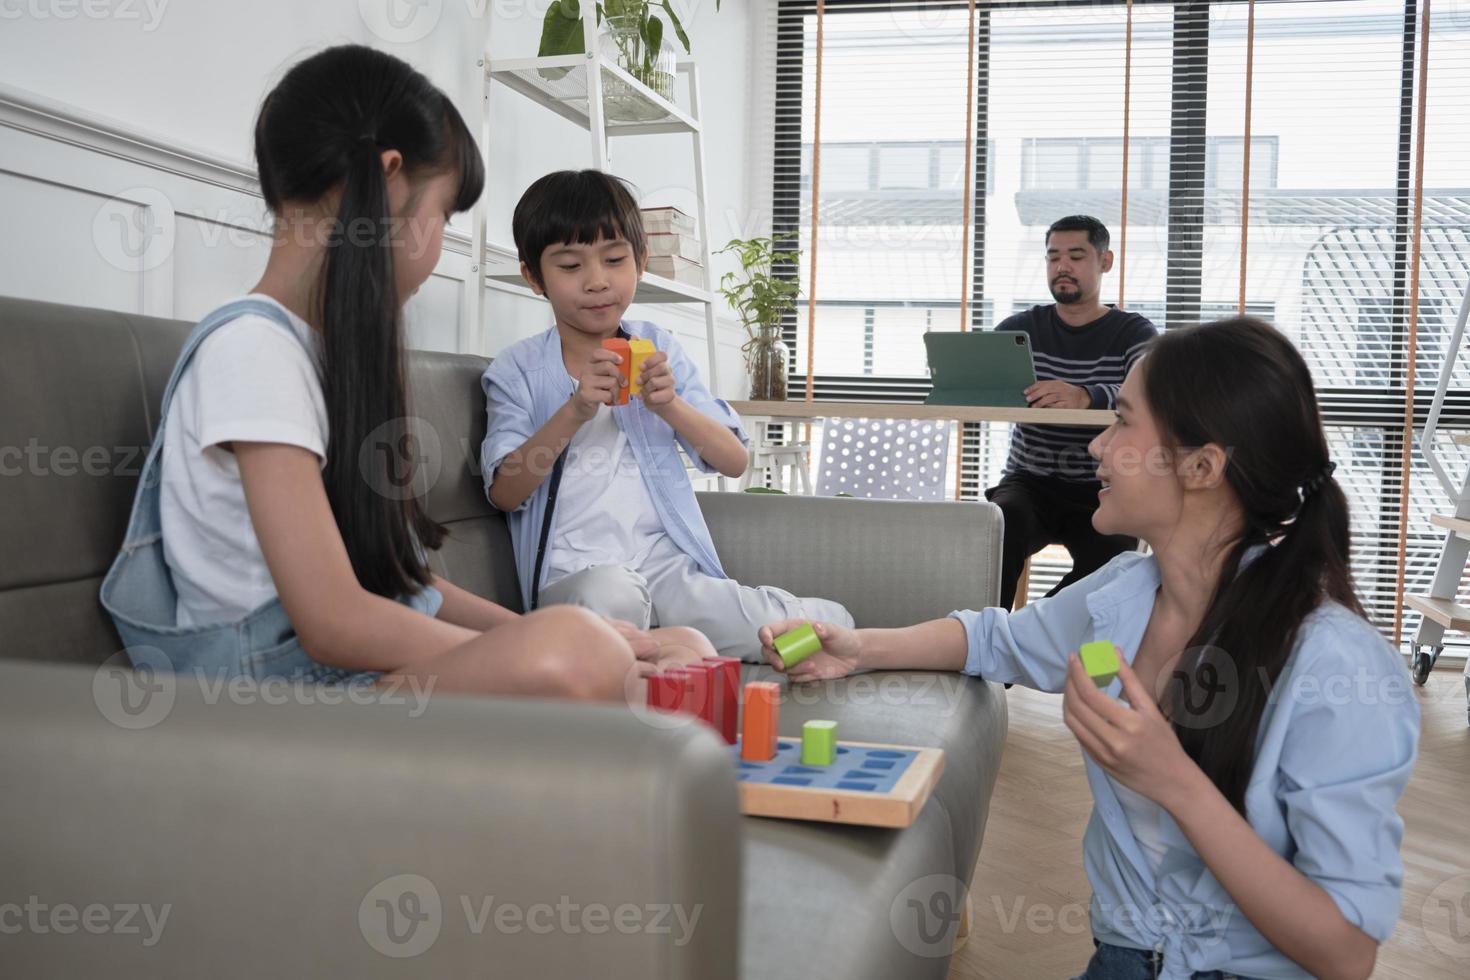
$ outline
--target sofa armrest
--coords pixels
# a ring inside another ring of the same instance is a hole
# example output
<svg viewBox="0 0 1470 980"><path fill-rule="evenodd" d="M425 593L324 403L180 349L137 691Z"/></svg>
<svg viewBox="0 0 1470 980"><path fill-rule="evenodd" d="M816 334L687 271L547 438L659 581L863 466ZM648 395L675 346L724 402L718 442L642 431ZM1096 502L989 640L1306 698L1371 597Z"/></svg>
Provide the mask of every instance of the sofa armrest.
<svg viewBox="0 0 1470 980"><path fill-rule="evenodd" d="M816 596L843 602L861 627L898 627L945 616L953 610L998 604L1003 520L1000 508L987 502L918 502L711 492L697 495L726 574L746 584L779 586L799 596Z"/></svg>
<svg viewBox="0 0 1470 980"><path fill-rule="evenodd" d="M396 977L496 975L533 977L724 978L737 976L741 842L735 779L724 744L702 727L660 728L625 708L403 692L376 700L321 688L216 688L191 677L154 676L149 694L131 671L0 661L0 824L7 838L0 859L0 905L42 906L0 945L0 972L7 976L212 977L311 976ZM87 917L110 926L99 935L77 925ZM124 906L133 908L125 931L118 928Z"/></svg>

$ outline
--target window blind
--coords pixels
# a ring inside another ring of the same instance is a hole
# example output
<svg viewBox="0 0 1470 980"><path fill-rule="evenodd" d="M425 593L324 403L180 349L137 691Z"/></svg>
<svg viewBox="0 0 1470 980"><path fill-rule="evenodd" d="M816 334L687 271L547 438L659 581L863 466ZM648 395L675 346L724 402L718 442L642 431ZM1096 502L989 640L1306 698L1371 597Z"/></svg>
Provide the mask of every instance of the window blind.
<svg viewBox="0 0 1470 980"><path fill-rule="evenodd" d="M1406 475L1401 460L1415 244L1418 248L1415 420L1422 425L1470 272L1470 129L1470 0L1434 0L1429 20L1422 187L1416 184L1418 81L1426 3L1379 0L996 2L960 2L824 0L822 89L815 87L816 0L780 0L776 17L773 214L776 230L796 232L802 248L803 306L791 319L792 397L803 397L809 366L816 398L919 400L928 392L922 333L964 326L987 330L1014 311L1048 301L1042 257L1044 228L1066 213L1092 213L1110 227L1118 262L1102 297L1143 313L1164 329L1245 311L1268 318L1296 342L1314 371L1335 460L1353 506L1355 572L1368 609L1380 625L1394 620L1399 535L1406 533L1406 589L1426 592L1443 537L1427 518L1449 503L1415 452ZM1000 477L1009 440L1008 427L992 425L958 432L951 458L960 497L975 499ZM1460 362L1442 425L1470 427L1470 363ZM1044 592L1067 568L1064 553L1033 562L1032 594ZM1462 471L1470 462L1446 434L1437 448ZM805 278L814 225L819 252L817 277ZM815 338L808 346L806 302L815 306ZM1423 200L1418 234L1413 221L1415 200Z"/></svg>

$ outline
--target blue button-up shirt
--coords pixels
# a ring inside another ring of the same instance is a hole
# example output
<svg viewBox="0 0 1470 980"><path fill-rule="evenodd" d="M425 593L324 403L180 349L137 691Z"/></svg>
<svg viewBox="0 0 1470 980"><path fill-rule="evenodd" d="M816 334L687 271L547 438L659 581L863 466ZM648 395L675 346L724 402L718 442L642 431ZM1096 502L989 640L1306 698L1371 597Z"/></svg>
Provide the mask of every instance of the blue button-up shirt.
<svg viewBox="0 0 1470 980"><path fill-rule="evenodd" d="M1341 605L1328 602L1301 624L1293 651L1271 691L1257 732L1254 770L1246 794L1246 813L1253 830L1276 852L1330 895L1346 919L1380 943L1391 934L1401 905L1403 822L1394 810L1412 771L1419 733L1419 711L1404 664L1375 628ZM1157 809L1166 855L1155 874L1131 829L1111 778L1084 752L1094 806L1084 837L1084 862L1094 893L1090 908L1093 935L1100 941L1130 948L1163 950L1165 977L1185 978L1195 971L1212 970L1274 980L1310 976L1271 945L1244 916L1165 810ZM1054 596L1011 613L999 608L953 613L967 631L966 673L1055 693L1063 690L1069 655L1091 640L1111 640L1131 663L1149 622L1160 577L1155 558L1130 552ZM1220 677L1220 696L1228 697L1241 678ZM1107 691L1117 697L1122 683L1116 679ZM1259 545L1246 559L1255 560L1265 549Z"/></svg>
<svg viewBox="0 0 1470 980"><path fill-rule="evenodd" d="M496 357L481 378L487 406L487 434L482 445L481 462L487 496L497 468L508 454L522 446L570 398L575 389L566 370L557 327L513 344ZM702 473L715 471L699 454L698 449L634 397L626 405L613 408L613 417L627 439L659 518L673 542L706 574L726 579L696 497L679 449L680 445ZM727 426L744 442L749 442L731 406L710 394L695 365L670 332L646 321L624 321L620 324L629 337L652 340L657 350L667 352L677 394L695 409ZM507 513L524 609L530 609L537 551L549 493L549 478L515 510ZM556 516L554 507L547 542L556 539Z"/></svg>

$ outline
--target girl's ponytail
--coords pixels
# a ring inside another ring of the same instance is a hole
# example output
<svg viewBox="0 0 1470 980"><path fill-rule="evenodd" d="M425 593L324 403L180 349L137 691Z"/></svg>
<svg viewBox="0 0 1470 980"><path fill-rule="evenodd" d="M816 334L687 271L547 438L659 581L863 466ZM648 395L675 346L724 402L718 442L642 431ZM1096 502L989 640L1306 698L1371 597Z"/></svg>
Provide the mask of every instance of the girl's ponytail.
<svg viewBox="0 0 1470 980"><path fill-rule="evenodd" d="M460 176L455 210L465 210L480 196L484 166L468 129L448 98L407 64L385 53L361 46L334 47L295 65L265 99L256 125L255 144L263 197L278 217L288 206L309 207L336 191L341 197L326 241L324 265L312 303L323 335L323 388L330 431L323 482L359 583L367 590L390 598L414 592L431 581L425 550L440 547L445 530L426 517L414 492L413 471L419 457L410 431L400 297L395 286L393 231L381 152L397 149L410 179L454 171Z"/></svg>
<svg viewBox="0 0 1470 980"><path fill-rule="evenodd" d="M1254 765L1256 734L1266 705L1292 651L1303 620L1328 599L1364 615L1353 586L1349 558L1348 500L1335 480L1309 370L1291 342L1267 324L1247 317L1167 332L1154 343L1143 365L1146 398L1173 446L1199 447L1212 444L1231 450L1225 476L1240 501L1247 525L1222 564L1220 581L1208 611L1171 677L1173 696L1166 706L1182 746L1238 811L1244 812L1244 796Z"/></svg>

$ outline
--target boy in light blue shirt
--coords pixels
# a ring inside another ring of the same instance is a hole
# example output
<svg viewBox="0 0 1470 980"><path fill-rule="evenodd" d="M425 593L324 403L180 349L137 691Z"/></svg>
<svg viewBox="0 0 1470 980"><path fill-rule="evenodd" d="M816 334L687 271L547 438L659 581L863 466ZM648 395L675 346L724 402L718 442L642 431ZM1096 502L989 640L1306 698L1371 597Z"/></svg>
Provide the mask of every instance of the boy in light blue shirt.
<svg viewBox="0 0 1470 980"><path fill-rule="evenodd" d="M681 448L702 472L738 477L748 464L747 439L733 410L710 393L671 333L649 322L623 320L647 260L647 245L637 204L625 184L608 174L590 171L553 173L535 182L524 194L512 218L523 277L535 292L548 298L556 320L551 329L513 345L497 357L482 378L488 417L481 462L489 500L507 515L526 609L568 602L638 626L688 626L702 631L722 655L759 659L758 627L802 615L852 625L852 616L836 601L796 597L776 587L745 587L724 575L680 454ZM618 406L620 356L604 349L603 340L617 337L652 341L657 351L641 365L641 394Z"/></svg>

